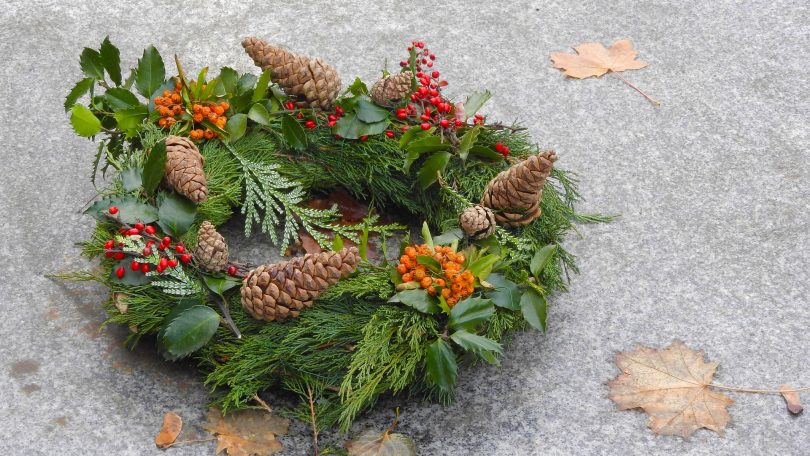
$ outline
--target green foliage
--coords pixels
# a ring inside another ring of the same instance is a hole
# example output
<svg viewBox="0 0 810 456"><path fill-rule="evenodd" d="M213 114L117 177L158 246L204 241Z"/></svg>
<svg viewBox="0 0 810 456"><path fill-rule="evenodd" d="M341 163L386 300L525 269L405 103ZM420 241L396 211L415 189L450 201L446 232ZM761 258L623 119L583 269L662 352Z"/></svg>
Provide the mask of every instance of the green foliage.
<svg viewBox="0 0 810 456"><path fill-rule="evenodd" d="M220 317L214 310L207 306L191 301L186 304L182 302L175 305L175 307L167 317L163 326L158 334L158 346L164 357L168 360L174 361L187 356L204 346L215 333L219 325Z"/></svg>

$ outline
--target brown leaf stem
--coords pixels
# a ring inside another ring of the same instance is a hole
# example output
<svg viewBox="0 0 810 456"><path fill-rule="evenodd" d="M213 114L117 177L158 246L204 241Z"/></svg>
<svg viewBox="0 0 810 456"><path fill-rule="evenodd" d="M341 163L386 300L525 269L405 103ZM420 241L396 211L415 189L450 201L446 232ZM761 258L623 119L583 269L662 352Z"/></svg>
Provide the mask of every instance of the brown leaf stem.
<svg viewBox="0 0 810 456"><path fill-rule="evenodd" d="M787 389L781 390L761 389L738 387L734 387L722 385L720 384L712 383L707 386L723 390L738 392L752 393L757 394L771 394L776 395L784 393L810 391L810 387L806 387Z"/></svg>
<svg viewBox="0 0 810 456"><path fill-rule="evenodd" d="M654 105L657 107L660 107L662 103L659 101L654 99L647 94L636 86L622 77L619 73L611 71L617 78L635 90L643 96Z"/></svg>

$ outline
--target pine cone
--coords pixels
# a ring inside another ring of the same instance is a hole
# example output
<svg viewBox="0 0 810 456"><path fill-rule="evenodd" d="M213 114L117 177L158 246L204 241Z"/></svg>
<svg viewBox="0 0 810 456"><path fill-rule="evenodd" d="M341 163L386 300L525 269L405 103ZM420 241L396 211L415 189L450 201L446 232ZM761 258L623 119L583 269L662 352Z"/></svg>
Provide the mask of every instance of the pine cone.
<svg viewBox="0 0 810 456"><path fill-rule="evenodd" d="M389 75L377 81L372 87L370 94L372 100L379 105L384 106L394 106L404 98L410 94L413 75L409 70L395 75Z"/></svg>
<svg viewBox="0 0 810 456"><path fill-rule="evenodd" d="M481 204L495 211L495 219L499 224L509 227L525 226L538 218L541 214L540 201L544 184L551 172L557 157L555 151L544 151L521 162L500 173L488 183L484 191Z"/></svg>
<svg viewBox="0 0 810 456"><path fill-rule="evenodd" d="M208 199L208 190L203 166L204 160L195 144L188 138L170 135L165 140L167 156L165 167L166 182L175 190L195 203L200 203Z"/></svg>
<svg viewBox="0 0 810 456"><path fill-rule="evenodd" d="M345 248L338 252L324 252L317 254L309 254L280 263L259 266L248 274L241 288L241 302L246 311L255 318L268 321L283 320L289 317L297 317L303 307L310 307L315 299L327 288L354 271L360 259L357 247Z"/></svg>
<svg viewBox="0 0 810 456"><path fill-rule="evenodd" d="M474 239L482 239L490 236L495 232L496 226L495 216L492 210L486 207L479 205L466 208L462 211L459 217L459 224L463 231L470 237Z"/></svg>
<svg viewBox="0 0 810 456"><path fill-rule="evenodd" d="M198 244L194 251L193 257L200 268L210 272L219 272L227 265L229 252L227 243L224 238L209 221L204 221L201 225L198 231Z"/></svg>
<svg viewBox="0 0 810 456"><path fill-rule="evenodd" d="M341 88L341 79L335 68L327 64L320 59L302 56L271 45L266 42L255 37L248 37L241 43L247 53L260 68L271 71L271 79L281 87L287 95L299 98L298 106L304 108L319 108L325 110L330 109Z"/></svg>

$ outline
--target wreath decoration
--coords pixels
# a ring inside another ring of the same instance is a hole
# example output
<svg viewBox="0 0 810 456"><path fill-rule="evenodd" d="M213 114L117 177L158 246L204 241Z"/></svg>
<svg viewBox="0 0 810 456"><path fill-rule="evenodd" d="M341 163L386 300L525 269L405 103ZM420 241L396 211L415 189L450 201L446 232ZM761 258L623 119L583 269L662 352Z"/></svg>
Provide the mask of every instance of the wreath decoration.
<svg viewBox="0 0 810 456"><path fill-rule="evenodd" d="M84 76L69 93L64 105L76 134L98 142L92 173L93 185L100 173L106 178L97 198L84 212L97 220L93 233L81 245L83 256L100 260L100 268L60 275L65 279L100 282L112 290L105 304L110 322L130 327L129 346L150 336L168 361L192 356L223 412L245 407L262 391L289 391L305 400L293 413L309 419L308 403L314 403L319 426L347 428L383 394L414 394L443 402L452 400L460 361L497 363L510 334L528 327L545 330L548 296L566 290L568 271L576 271L575 258L560 245L575 223L606 221L605 217L575 212L578 191L571 175L555 166L556 153L538 150L523 127L489 122L478 111L491 96L486 90L455 104L442 93L447 83L435 68L436 56L421 42L412 42L397 74L385 72L370 88L358 78L343 91L339 73L323 60L299 55L256 38L245 39L242 47L262 72L258 76L224 67L210 80L205 67L192 80L175 55L176 76L167 77L165 62L155 47L149 46L125 79L117 50L106 38L99 49L84 48L79 59ZM254 265L237 262L217 227L243 216L245 237L257 228L284 252L291 253L301 237L310 241L309 253L273 264ZM339 191L369 205L362 219L347 223L337 205L310 205L311 199Z"/></svg>

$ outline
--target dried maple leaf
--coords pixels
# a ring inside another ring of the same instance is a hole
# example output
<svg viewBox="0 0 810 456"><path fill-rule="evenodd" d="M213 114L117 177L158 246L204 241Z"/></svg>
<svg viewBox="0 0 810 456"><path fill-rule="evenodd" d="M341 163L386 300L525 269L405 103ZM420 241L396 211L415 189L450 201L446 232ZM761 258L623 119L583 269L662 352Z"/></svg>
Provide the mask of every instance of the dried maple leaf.
<svg viewBox="0 0 810 456"><path fill-rule="evenodd" d="M787 408L789 412L795 415L801 414L803 411L803 407L800 400L800 393L794 388L788 385L781 385L779 389L780 393L786 402Z"/></svg>
<svg viewBox="0 0 810 456"><path fill-rule="evenodd" d="M551 54L551 58L554 63L554 67L565 70L567 76L580 79L591 77L598 77L608 72L618 72L646 67L649 64L635 60L639 52L634 50L629 40L619 40L612 44L609 48L605 48L601 43L584 43L574 48L578 54L558 53Z"/></svg>
<svg viewBox="0 0 810 456"><path fill-rule="evenodd" d="M610 397L622 410L641 408L650 415L649 426L657 435L679 435L685 438L698 429L705 428L721 433L731 419L726 409L734 401L727 396L711 390L712 379L718 364L705 362L703 353L690 349L680 342L676 341L662 350L638 347L635 351L617 354L616 362L622 373L609 382Z"/></svg>
<svg viewBox="0 0 810 456"><path fill-rule="evenodd" d="M155 438L155 443L158 448L166 448L174 443L182 430L182 420L180 416L173 412L166 412L163 418L163 423L160 431Z"/></svg>
<svg viewBox="0 0 810 456"><path fill-rule="evenodd" d="M289 421L271 414L265 411L252 409L230 413L224 417L219 409L213 408L208 412L208 423L204 426L205 430L216 436L218 442L215 454L220 454L223 450L230 456L266 456L283 450L281 443L275 439L277 435L287 433Z"/></svg>

